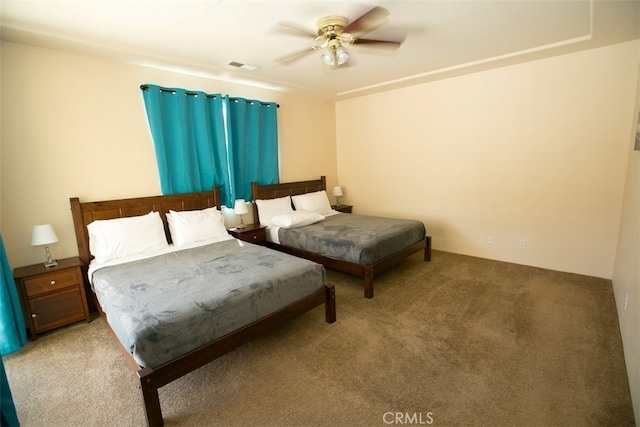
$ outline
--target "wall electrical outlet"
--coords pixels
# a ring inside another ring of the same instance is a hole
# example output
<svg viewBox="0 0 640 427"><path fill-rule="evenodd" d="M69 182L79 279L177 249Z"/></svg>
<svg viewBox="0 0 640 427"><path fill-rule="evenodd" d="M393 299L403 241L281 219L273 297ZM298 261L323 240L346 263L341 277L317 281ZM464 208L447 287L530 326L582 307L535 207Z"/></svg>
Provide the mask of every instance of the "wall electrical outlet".
<svg viewBox="0 0 640 427"><path fill-rule="evenodd" d="M487 243L489 244L493 244L494 242L494 236L492 235L488 235Z"/></svg>
<svg viewBox="0 0 640 427"><path fill-rule="evenodd" d="M628 295L626 292L625 294L623 306L623 309L626 310L627 306L628 299Z"/></svg>
<svg viewBox="0 0 640 427"><path fill-rule="evenodd" d="M526 242L524 239L519 241L519 247L520 249L524 249L526 246Z"/></svg>

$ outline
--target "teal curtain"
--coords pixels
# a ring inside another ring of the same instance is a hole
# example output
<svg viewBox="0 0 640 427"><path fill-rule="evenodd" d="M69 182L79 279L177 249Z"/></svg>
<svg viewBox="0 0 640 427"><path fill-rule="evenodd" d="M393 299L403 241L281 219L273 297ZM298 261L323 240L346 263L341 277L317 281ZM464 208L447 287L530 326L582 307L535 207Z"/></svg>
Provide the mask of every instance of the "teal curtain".
<svg viewBox="0 0 640 427"><path fill-rule="evenodd" d="M229 176L225 129L222 104L224 99L220 95L174 88L164 88L154 85L141 85L150 129L154 143L162 193L171 194L210 190L215 185L219 186L221 191L222 204L232 206L235 199Z"/></svg>
<svg viewBox="0 0 640 427"><path fill-rule="evenodd" d="M27 342L25 323L11 268L10 269L3 242L2 236L0 233L0 270L2 282L0 288L0 355L4 356L20 350ZM0 373L0 420L2 426L19 426L19 424L3 362Z"/></svg>
<svg viewBox="0 0 640 427"><path fill-rule="evenodd" d="M15 352L21 349L27 343L26 328L20 302L10 266L6 254L1 233L0 236L0 264L2 276L2 282L0 288L0 354L4 356Z"/></svg>
<svg viewBox="0 0 640 427"><path fill-rule="evenodd" d="M163 195L208 190L215 184L221 188L222 203L231 208L237 198L251 199L251 183L272 184L279 183L277 111L277 103L237 98L175 88L164 88L154 85L146 84L141 86L150 129L154 143Z"/></svg>
<svg viewBox="0 0 640 427"><path fill-rule="evenodd" d="M19 422L8 381L3 363L0 363L1 370L0 375L0 426L19 426Z"/></svg>
<svg viewBox="0 0 640 427"><path fill-rule="evenodd" d="M234 98L224 97L228 100L227 109L228 144L231 160L230 168L236 197L251 201L251 182L257 182L261 184L274 184L279 182L278 143L277 114L277 104L241 98Z"/></svg>

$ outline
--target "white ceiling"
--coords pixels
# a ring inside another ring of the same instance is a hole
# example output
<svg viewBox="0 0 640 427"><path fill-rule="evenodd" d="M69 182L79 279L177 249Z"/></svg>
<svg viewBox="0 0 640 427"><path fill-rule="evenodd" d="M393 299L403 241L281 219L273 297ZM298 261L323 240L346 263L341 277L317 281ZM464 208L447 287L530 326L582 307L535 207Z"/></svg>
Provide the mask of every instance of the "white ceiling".
<svg viewBox="0 0 640 427"><path fill-rule="evenodd" d="M132 63L280 90L296 92L328 99L340 99L492 67L640 38L640 0L503 0L499 1L473 0L380 1L372 3L317 1L169 0L1 0L0 19L2 39L46 47L102 55ZM317 20L328 15L341 15L353 20L374 6L382 6L390 12L390 22L364 37L378 39L405 37L400 49L389 51L351 45L349 67L332 69L321 63L317 51L285 67L273 59L310 47L312 39L274 32L280 22L294 23L315 33ZM248 71L226 65L230 61L258 66L256 71Z"/></svg>

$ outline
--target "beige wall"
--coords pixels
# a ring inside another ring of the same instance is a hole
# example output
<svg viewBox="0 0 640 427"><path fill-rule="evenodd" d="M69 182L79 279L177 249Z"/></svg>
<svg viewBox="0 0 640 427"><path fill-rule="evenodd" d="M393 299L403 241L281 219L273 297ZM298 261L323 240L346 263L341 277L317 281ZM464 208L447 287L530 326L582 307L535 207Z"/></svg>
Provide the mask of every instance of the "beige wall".
<svg viewBox="0 0 640 427"><path fill-rule="evenodd" d="M526 63L339 102L336 108L339 182L345 187L345 202L355 204L354 212L412 217L424 220L436 249L613 279L636 422L640 426L640 224L640 153L629 148L635 131L640 94L640 40L598 49ZM520 239L526 239L526 249L517 248ZM626 310L622 307L625 294L629 296ZM487 244L488 235L494 235L494 244Z"/></svg>
<svg viewBox="0 0 640 427"><path fill-rule="evenodd" d="M631 121L629 156L623 207L620 225L613 278L613 282L621 333L624 344L625 357L636 418L636 425L640 425L640 327L640 262L640 151L633 151L633 145L637 128L640 105L640 71L639 69L635 113ZM627 307L623 304L627 296ZM637 53L640 57L640 45Z"/></svg>
<svg viewBox="0 0 640 427"><path fill-rule="evenodd" d="M125 64L18 44L2 42L2 107L0 194L0 226L11 266L15 267L44 261L43 248L29 246L32 226L41 223L52 223L61 242L50 246L54 257L61 258L76 255L77 251L68 198L78 196L84 201L161 194L154 152L139 86L143 82L273 101L280 103L279 118L282 180L307 179L325 174L332 185L337 178L333 103L315 100L278 92Z"/></svg>
<svg viewBox="0 0 640 427"><path fill-rule="evenodd" d="M355 213L371 213L416 218L425 222L436 249L607 278L612 276L627 165L630 119L633 114L638 63L638 42L630 42L599 49L555 57L338 102L336 108L338 158L338 177L345 190L345 202L353 203ZM526 248L519 249L520 239L526 240ZM488 235L494 236L494 244L488 244Z"/></svg>

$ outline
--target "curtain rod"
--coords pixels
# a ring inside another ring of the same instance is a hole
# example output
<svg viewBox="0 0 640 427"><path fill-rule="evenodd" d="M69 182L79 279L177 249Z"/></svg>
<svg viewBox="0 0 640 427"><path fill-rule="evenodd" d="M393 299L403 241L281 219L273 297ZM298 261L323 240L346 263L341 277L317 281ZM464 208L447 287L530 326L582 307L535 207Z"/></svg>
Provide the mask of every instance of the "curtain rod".
<svg viewBox="0 0 640 427"><path fill-rule="evenodd" d="M174 90L162 88L159 88L161 92L165 92L174 94L177 92ZM194 92L189 92L185 90L185 95L190 96L197 96L198 94ZM266 106L271 105L268 103L259 101L247 100L252 103L255 102L260 102L260 104ZM140 88L142 90L149 90L149 87L146 85L141 85ZM216 95L205 94L206 97L215 99ZM278 109L281 106L278 104L275 105ZM237 100L237 98L236 98L232 98L230 99Z"/></svg>

